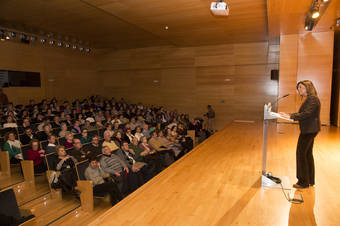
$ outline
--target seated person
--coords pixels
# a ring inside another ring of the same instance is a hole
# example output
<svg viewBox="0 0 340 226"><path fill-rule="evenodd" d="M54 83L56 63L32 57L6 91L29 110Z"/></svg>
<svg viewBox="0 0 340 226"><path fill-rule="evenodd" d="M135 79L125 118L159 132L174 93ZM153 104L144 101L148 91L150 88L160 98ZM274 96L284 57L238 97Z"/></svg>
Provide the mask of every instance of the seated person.
<svg viewBox="0 0 340 226"><path fill-rule="evenodd" d="M75 138L74 140L73 138L73 148L71 152L71 156L72 156L76 159L77 159L78 162L80 162L87 159L87 154L91 152L89 151L87 152L82 149L82 144L80 140L80 139Z"/></svg>
<svg viewBox="0 0 340 226"><path fill-rule="evenodd" d="M126 133L125 134L124 140L128 142L129 143L131 143L133 141L134 135L132 134L132 130L131 129L127 129Z"/></svg>
<svg viewBox="0 0 340 226"><path fill-rule="evenodd" d="M82 128L85 129L89 130L87 131L92 131L98 129L94 126L92 126L90 121L89 120L85 120L85 123Z"/></svg>
<svg viewBox="0 0 340 226"><path fill-rule="evenodd" d="M36 136L32 133L32 129L30 127L26 127L24 133L25 131L24 135L20 136L20 140L23 146L24 145L28 144L32 141L30 140L36 139Z"/></svg>
<svg viewBox="0 0 340 226"><path fill-rule="evenodd" d="M81 131L82 137L81 136L80 140L82 144L89 143L93 140L92 139L89 135L88 137L88 130L85 128L84 127Z"/></svg>
<svg viewBox="0 0 340 226"><path fill-rule="evenodd" d="M122 200L122 196L120 191L115 183L111 180L105 181L106 174L101 167L99 162L98 162L96 157L92 156L88 159L90 163L88 167L85 171L85 177L87 180L91 180L93 183L93 191L94 195L97 195L103 193L108 193L110 197L111 205L113 206L121 200Z"/></svg>
<svg viewBox="0 0 340 226"><path fill-rule="evenodd" d="M75 188L77 184L77 176L75 168L75 163L76 165L77 161L73 156L67 155L67 154L64 147L62 146L57 146L56 149L58 157L55 163L52 163L53 166L55 166L56 171L60 171L60 173L59 178L55 172L51 174L49 182L50 183L52 188L56 189L58 188L62 188L64 192L71 193L77 195Z"/></svg>
<svg viewBox="0 0 340 226"><path fill-rule="evenodd" d="M115 121L113 125L114 125L112 130L113 130L114 133L118 132L123 133L123 131L120 127L120 126L119 122Z"/></svg>
<svg viewBox="0 0 340 226"><path fill-rule="evenodd" d="M104 141L102 145L102 146L106 146L110 148L109 149L112 151L110 152L118 150L119 148L115 142L111 140L111 137L109 132L104 132Z"/></svg>
<svg viewBox="0 0 340 226"><path fill-rule="evenodd" d="M138 162L137 162L135 158L134 159L135 153L133 149L129 147L128 141L124 141L123 140L121 149L124 155L127 164L130 169L131 169L132 173L136 174L136 175L139 180L139 185L141 185L145 182L152 178L154 169L154 167L142 161Z"/></svg>
<svg viewBox="0 0 340 226"><path fill-rule="evenodd" d="M97 156L101 154L102 154L102 149L100 144L99 143L99 135L98 137L97 135L93 137L90 145L86 146L85 146L84 150L90 153L87 155Z"/></svg>
<svg viewBox="0 0 340 226"><path fill-rule="evenodd" d="M32 148L29 150L28 151L27 156L28 160L33 160L34 169L34 173L40 174L41 173L45 172L47 169L45 162L42 157L46 156L45 155L45 151L39 147L39 142L37 139L33 139L31 143Z"/></svg>
<svg viewBox="0 0 340 226"><path fill-rule="evenodd" d="M138 140L139 142L142 136L143 137L144 136L142 132L141 131L141 127L137 126L136 129L136 131L134 135Z"/></svg>
<svg viewBox="0 0 340 226"><path fill-rule="evenodd" d="M103 154L100 160L100 164L104 172L109 174L114 177L114 178L117 183L119 189L123 195L127 195L129 193L130 189L128 186L128 182L127 177L129 173L129 170L125 162L118 157L118 156L111 153L111 149L107 146L103 146L102 151Z"/></svg>
<svg viewBox="0 0 340 226"><path fill-rule="evenodd" d="M112 138L115 143L118 147L121 147L123 141L122 134L120 131L116 131L114 134L113 138Z"/></svg>
<svg viewBox="0 0 340 226"><path fill-rule="evenodd" d="M61 122L61 130L58 135L60 137L65 137L67 132L69 132L68 129L67 124L63 122L62 124Z"/></svg>
<svg viewBox="0 0 340 226"><path fill-rule="evenodd" d="M149 139L151 135L150 136L150 132L149 127L147 123L144 123L142 132L143 136L144 136L148 137L146 138Z"/></svg>
<svg viewBox="0 0 340 226"><path fill-rule="evenodd" d="M73 135L72 133L68 131L65 136L66 140L64 144L65 149L68 149L73 147Z"/></svg>
<svg viewBox="0 0 340 226"><path fill-rule="evenodd" d="M72 133L76 134L81 133L80 123L79 120L75 120L73 127L71 130Z"/></svg>
<svg viewBox="0 0 340 226"><path fill-rule="evenodd" d="M49 136L53 135L52 133L52 129L50 125L49 124L45 124L47 125L44 125L43 130L43 132L40 132L38 137L39 141L43 141L47 140Z"/></svg>
<svg viewBox="0 0 340 226"><path fill-rule="evenodd" d="M51 124L53 129L54 128L60 128L61 127L61 123L60 118L59 116L54 116L53 122Z"/></svg>
<svg viewBox="0 0 340 226"><path fill-rule="evenodd" d="M50 135L48 138L48 145L46 147L46 151L45 149L46 154L52 153L56 151L57 142L56 140L56 136L54 135Z"/></svg>
<svg viewBox="0 0 340 226"><path fill-rule="evenodd" d="M3 128L17 128L18 126L16 122L15 122L13 117L10 115L8 115L6 121L7 119L6 123L3 124Z"/></svg>
<svg viewBox="0 0 340 226"><path fill-rule="evenodd" d="M158 133L158 139L166 146L171 148L174 153L174 154L176 158L177 159L184 155L183 148L179 143L173 142L168 139L164 136L164 134L162 130L161 129Z"/></svg>
<svg viewBox="0 0 340 226"><path fill-rule="evenodd" d="M114 131L112 129L112 125L111 124L107 124L105 132L109 132L111 134L111 138L114 134Z"/></svg>
<svg viewBox="0 0 340 226"><path fill-rule="evenodd" d="M8 151L9 153L10 164L15 164L20 163L21 160L23 160L23 156L21 150L21 143L20 141L15 139L15 133L13 132L8 132L6 136L5 135L5 140L8 140L4 143L3 150L4 151Z"/></svg>

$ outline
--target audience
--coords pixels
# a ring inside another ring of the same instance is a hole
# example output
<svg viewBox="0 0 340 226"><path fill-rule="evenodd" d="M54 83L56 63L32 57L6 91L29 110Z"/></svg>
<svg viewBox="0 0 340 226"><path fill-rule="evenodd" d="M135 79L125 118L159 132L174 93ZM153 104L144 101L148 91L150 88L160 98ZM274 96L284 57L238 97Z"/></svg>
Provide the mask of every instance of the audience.
<svg viewBox="0 0 340 226"><path fill-rule="evenodd" d="M46 151L45 149L46 154L54 153L56 150L57 143L57 139L55 135L50 135L48 138L48 143L46 147Z"/></svg>
<svg viewBox="0 0 340 226"><path fill-rule="evenodd" d="M44 150L39 147L39 142L37 139L33 139L31 142L31 148L32 149L28 150L27 155L28 160L33 160L34 169L34 173L40 174L41 173L45 172L47 169L45 162L42 157L46 156L45 155L45 150Z"/></svg>
<svg viewBox="0 0 340 226"><path fill-rule="evenodd" d="M23 156L21 150L21 143L20 141L15 139L15 133L13 132L8 132L6 136L5 137L6 142L5 142L3 147L3 151L8 151L9 153L10 164L15 164L20 163L21 160L23 160Z"/></svg>
<svg viewBox="0 0 340 226"><path fill-rule="evenodd" d="M106 174L101 167L100 163L97 161L96 157L93 157L93 156L89 158L89 165L85 171L85 177L87 180L91 180L93 184L93 191L94 195L98 195L103 193L108 194L109 194L111 203L112 206L119 202L121 199L122 201L122 195L119 189L115 183L111 180L106 181L105 179L107 176Z"/></svg>

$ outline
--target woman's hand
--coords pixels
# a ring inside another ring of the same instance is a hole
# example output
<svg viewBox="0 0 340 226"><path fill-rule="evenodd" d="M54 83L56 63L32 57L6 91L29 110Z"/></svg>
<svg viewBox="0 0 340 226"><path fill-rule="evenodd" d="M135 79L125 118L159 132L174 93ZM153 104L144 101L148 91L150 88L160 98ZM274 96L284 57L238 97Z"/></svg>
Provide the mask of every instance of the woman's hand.
<svg viewBox="0 0 340 226"><path fill-rule="evenodd" d="M279 114L283 117L286 118L290 118L290 115L284 112L280 112Z"/></svg>

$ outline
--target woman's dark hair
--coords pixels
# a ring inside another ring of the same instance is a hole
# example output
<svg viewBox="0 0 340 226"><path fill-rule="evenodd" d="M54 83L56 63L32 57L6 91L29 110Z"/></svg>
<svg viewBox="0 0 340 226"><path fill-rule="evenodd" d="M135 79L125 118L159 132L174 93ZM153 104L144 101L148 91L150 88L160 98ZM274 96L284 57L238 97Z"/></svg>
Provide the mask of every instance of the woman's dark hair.
<svg viewBox="0 0 340 226"><path fill-rule="evenodd" d="M310 80L305 80L298 82L296 88L297 90L300 84L301 84L305 86L306 87L307 95L308 96L317 96L317 92L313 84Z"/></svg>

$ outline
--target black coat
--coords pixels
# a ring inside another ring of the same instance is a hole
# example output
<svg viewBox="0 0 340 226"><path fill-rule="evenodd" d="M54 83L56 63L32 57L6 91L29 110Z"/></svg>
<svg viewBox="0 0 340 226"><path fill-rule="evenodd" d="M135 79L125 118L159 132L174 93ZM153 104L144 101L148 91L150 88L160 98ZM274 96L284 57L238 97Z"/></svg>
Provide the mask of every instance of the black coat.
<svg viewBox="0 0 340 226"><path fill-rule="evenodd" d="M300 130L302 134L315 133L319 132L320 130L321 125L320 120L320 110L321 106L319 98L316 96L307 96L306 100L304 102L301 106L298 113L294 113L290 115L290 118L294 120L295 121L299 121Z"/></svg>

